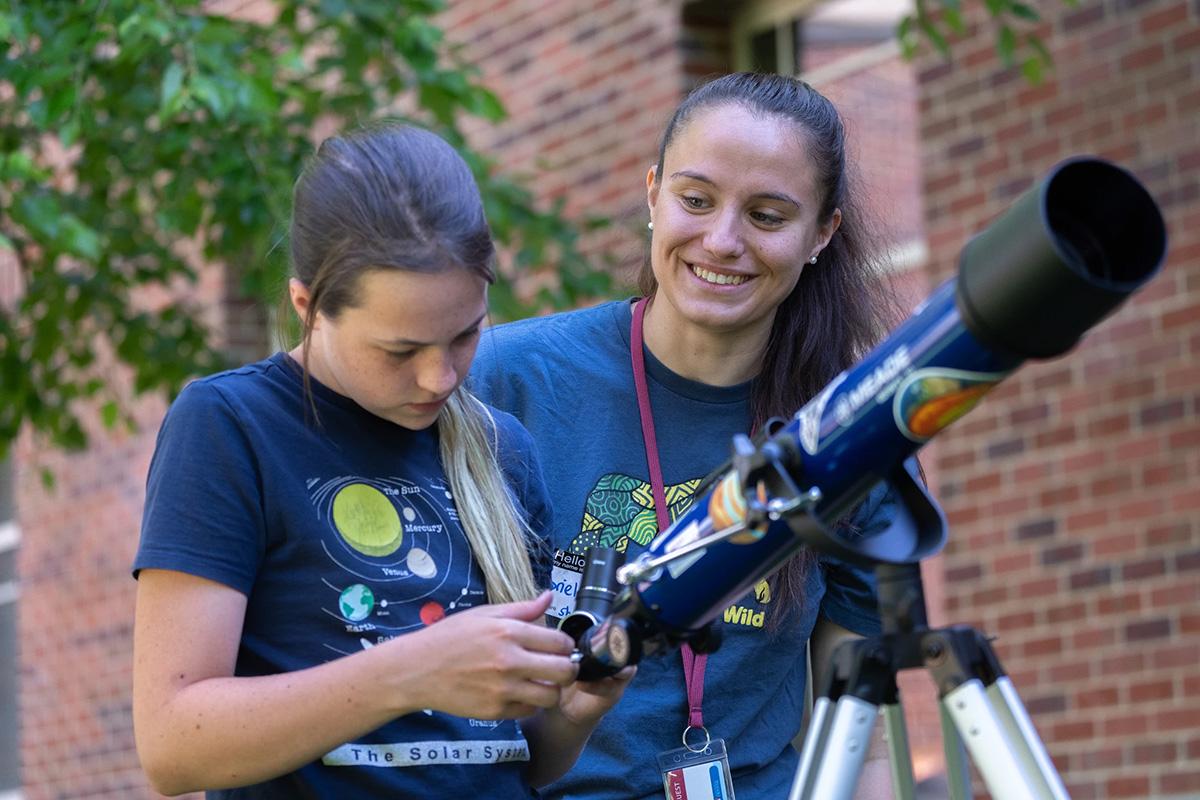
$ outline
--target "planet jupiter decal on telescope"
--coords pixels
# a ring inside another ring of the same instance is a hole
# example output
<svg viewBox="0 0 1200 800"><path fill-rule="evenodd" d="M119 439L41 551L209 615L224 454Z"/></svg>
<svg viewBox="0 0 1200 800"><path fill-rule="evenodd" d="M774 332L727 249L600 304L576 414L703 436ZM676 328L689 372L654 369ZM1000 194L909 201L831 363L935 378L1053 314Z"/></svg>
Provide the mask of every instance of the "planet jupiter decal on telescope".
<svg viewBox="0 0 1200 800"><path fill-rule="evenodd" d="M907 437L918 442L926 441L971 410L1004 376L1003 374L970 372L961 370L932 368L916 370L908 375L896 389L894 407L896 427Z"/></svg>

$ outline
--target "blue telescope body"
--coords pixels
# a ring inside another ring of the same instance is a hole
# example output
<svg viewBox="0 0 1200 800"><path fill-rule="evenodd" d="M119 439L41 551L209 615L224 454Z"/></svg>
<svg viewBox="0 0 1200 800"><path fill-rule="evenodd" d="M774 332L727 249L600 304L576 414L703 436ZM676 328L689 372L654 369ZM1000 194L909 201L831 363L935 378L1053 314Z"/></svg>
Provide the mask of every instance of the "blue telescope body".
<svg viewBox="0 0 1200 800"><path fill-rule="evenodd" d="M693 506L633 561L615 572L620 581L607 614L593 607L566 617L561 627L575 638L582 656L581 680L610 674L652 652L703 638L709 624L804 545L864 564L911 564L937 552L945 541L945 524L939 510L903 464L926 442L973 407L992 388L1027 360L1061 356L1159 270L1167 252L1163 217L1150 195L1130 173L1101 159L1085 157L1062 162L963 249L957 276L945 282L880 345L835 379L785 423L761 434L757 443L739 436L732 460L702 487ZM861 539L838 524L881 480L889 483L899 499L895 521L887 531Z"/></svg>

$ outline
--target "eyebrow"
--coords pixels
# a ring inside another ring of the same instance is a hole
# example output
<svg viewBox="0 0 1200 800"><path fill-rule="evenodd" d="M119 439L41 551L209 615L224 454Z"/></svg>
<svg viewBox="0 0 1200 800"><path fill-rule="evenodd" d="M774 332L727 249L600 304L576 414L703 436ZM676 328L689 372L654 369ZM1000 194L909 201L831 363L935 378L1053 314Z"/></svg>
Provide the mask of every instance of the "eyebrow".
<svg viewBox="0 0 1200 800"><path fill-rule="evenodd" d="M798 208L802 208L802 204L797 200L788 194L775 192L760 192L751 196L756 199L770 199L788 203ZM681 170L669 175L672 179L681 177L690 179L716 187L716 183L711 179L701 173L685 170Z"/></svg>
<svg viewBox="0 0 1200 800"><path fill-rule="evenodd" d="M399 338L397 339L381 340L383 344L395 346L411 346L418 347L427 346L434 343L424 341ZM454 335L453 339L458 339L465 335L472 333L480 327L487 315L486 311L470 325L458 333Z"/></svg>

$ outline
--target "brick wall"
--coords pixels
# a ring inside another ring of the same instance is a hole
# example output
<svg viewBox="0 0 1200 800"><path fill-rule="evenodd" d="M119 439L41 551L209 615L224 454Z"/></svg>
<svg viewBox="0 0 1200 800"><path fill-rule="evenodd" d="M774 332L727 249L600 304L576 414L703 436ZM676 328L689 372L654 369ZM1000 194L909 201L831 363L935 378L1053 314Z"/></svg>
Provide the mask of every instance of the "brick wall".
<svg viewBox="0 0 1200 800"><path fill-rule="evenodd" d="M440 17L450 39L461 44L463 56L482 69L482 81L499 95L510 117L494 127L469 121L466 128L473 145L498 159L502 171L525 176L543 201L565 200L567 215L601 215L614 219L614 226L588 239L588 247L614 256L620 263L619 279L641 260L646 220L644 177L656 154L657 137L679 98L684 85L679 3L630 0L598 0L592 3L546 3L539 0L458 0Z"/></svg>
<svg viewBox="0 0 1200 800"><path fill-rule="evenodd" d="M144 782L133 751L130 671L134 586L128 570L136 543L147 463L164 406L163 402L140 403L137 416L144 432L134 435L106 435L97 423L88 426L96 444L86 454L70 455L42 450L27 436L19 444L16 493L23 536L17 558L22 591L19 607L21 759L26 796L31 800L66 797L121 798L148 796L140 793ZM57 488L47 491L41 483L40 468L53 470Z"/></svg>
<svg viewBox="0 0 1200 800"><path fill-rule="evenodd" d="M1197 796L1200 790L1200 472L1200 82L1200 3L1177 0L1095 0L1073 9L1045 1L1041 32L1056 61L1047 82L1033 87L997 61L990 29L976 17L948 65L927 57L920 67L920 103L926 212L933 278L951 275L964 240L989 222L1061 157L1090 151L1132 168L1161 203L1172 239L1169 260L1160 277L1063 360L1026 366L940 442L941 497L952 527L946 555L947 616L999 635L996 645L1074 798Z"/></svg>
<svg viewBox="0 0 1200 800"><path fill-rule="evenodd" d="M28 433L17 442L15 496L22 537L16 558L22 593L18 607L20 755L24 795L29 800L72 798L119 800L160 797L148 788L134 752L131 712L132 627L136 586L129 572L139 531L146 476L157 430L167 406L162 398L146 398L130 403L139 429L135 432L105 430L94 414L84 419L92 445L82 453L69 454L45 448ZM234 330L238 337L221 337L231 350L250 347L249 327L230 323L242 310L238 304L225 309L226 283L223 269L203 268L195 299L211 310L205 321L217 331ZM119 369L113 371L114 385L129 387L132 381ZM53 473L54 488L43 485L42 470Z"/></svg>

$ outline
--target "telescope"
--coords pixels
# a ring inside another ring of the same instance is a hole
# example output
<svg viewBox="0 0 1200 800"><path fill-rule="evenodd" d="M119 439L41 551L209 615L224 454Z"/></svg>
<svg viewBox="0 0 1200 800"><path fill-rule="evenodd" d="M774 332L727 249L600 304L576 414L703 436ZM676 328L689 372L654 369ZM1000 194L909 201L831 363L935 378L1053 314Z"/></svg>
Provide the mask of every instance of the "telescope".
<svg viewBox="0 0 1200 800"><path fill-rule="evenodd" d="M924 444L971 409L993 388L1028 359L1049 359L1065 353L1158 271L1167 251L1164 221L1151 196L1127 170L1095 157L1078 157L1062 162L963 248L956 275L939 286L906 321L856 364L833 379L790 419L765 428L756 438L734 437L732 458L701 485L691 508L628 563L616 565L611 552L593 552L581 585L581 603L559 626L575 639L581 680L599 680L648 655L689 643L700 652L714 647L711 625L722 611L804 546L863 565L912 565L940 550L946 538L943 515L904 464ZM839 524L880 481L888 483L898 501L892 526L877 535L861 536Z"/></svg>

